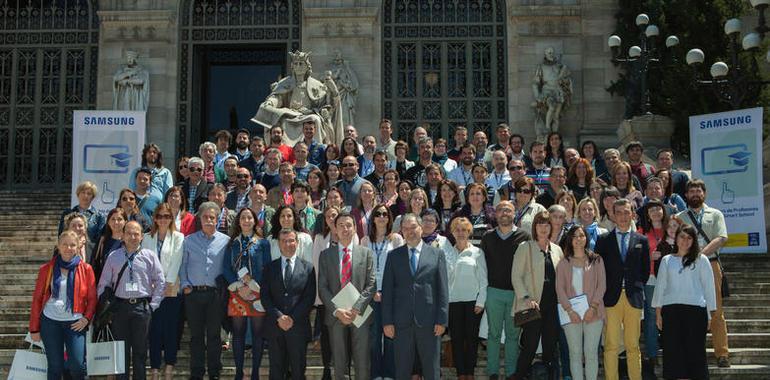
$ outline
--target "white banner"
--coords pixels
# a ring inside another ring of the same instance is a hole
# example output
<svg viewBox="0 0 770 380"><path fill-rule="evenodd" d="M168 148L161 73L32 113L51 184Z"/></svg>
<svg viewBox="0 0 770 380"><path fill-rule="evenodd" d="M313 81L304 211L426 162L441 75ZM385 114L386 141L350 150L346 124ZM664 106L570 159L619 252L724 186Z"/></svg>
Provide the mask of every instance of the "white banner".
<svg viewBox="0 0 770 380"><path fill-rule="evenodd" d="M693 178L700 178L705 182L707 190L706 204L722 211L724 215L729 237L726 245L721 252L746 253L765 253L767 249L765 230L762 161L762 134L763 108L748 109L689 117L692 172Z"/></svg>
<svg viewBox="0 0 770 380"><path fill-rule="evenodd" d="M98 188L98 194L92 205L105 214L117 205L119 192L128 186L130 172L141 165L141 154L145 141L145 111L105 111L81 110L74 112L73 124L72 187L72 204L78 203L75 191L79 183L87 180L95 183Z"/></svg>

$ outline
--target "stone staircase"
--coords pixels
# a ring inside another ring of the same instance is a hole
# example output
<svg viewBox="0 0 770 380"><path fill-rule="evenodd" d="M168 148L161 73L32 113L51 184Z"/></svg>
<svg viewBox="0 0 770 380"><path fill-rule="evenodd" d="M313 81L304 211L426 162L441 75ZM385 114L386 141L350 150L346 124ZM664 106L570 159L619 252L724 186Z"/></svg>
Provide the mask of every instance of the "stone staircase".
<svg viewBox="0 0 770 380"><path fill-rule="evenodd" d="M25 348L24 337L27 331L30 302L38 267L49 258L55 243L56 228L61 211L70 204L69 194L38 192L18 193L0 192L0 378L6 377L16 349ZM733 296L726 300L725 306L733 368L725 369L718 368L708 348L711 379L770 379L770 261L768 255L725 256L724 261L731 284ZM307 379L321 379L322 371L320 352L311 345L308 354ZM186 333L183 337L176 374L179 379L189 376L189 337ZM223 357L223 378L230 377L234 374L232 352L224 352ZM486 353L482 348L476 374L478 378L485 378ZM260 372L266 376L269 357L265 351ZM454 369L442 368L444 379L455 379Z"/></svg>

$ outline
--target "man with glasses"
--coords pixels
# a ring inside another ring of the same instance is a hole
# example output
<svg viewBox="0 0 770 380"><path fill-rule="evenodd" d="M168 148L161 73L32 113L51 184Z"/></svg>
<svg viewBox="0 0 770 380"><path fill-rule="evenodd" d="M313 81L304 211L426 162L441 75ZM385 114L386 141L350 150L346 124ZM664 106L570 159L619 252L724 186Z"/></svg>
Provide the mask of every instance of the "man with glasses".
<svg viewBox="0 0 770 380"><path fill-rule="evenodd" d="M561 166L555 166L550 169L550 187L537 196L536 201L547 209L548 208L555 203L556 196L562 191L567 190L566 183L566 169Z"/></svg>
<svg viewBox="0 0 770 380"><path fill-rule="evenodd" d="M445 139L441 138L436 140L434 147L433 161L438 164L442 167L444 173L448 173L455 169L458 166L455 160L448 157L447 150L447 143Z"/></svg>
<svg viewBox="0 0 770 380"><path fill-rule="evenodd" d="M341 166L343 178L338 181L334 186L340 189L343 193L345 205L349 207L355 207L359 197L361 186L367 181L358 175L358 162L355 156L347 156L343 158Z"/></svg>
<svg viewBox="0 0 770 380"><path fill-rule="evenodd" d="M237 168L236 180L236 184L235 188L227 194L225 202L226 207L238 213L241 209L250 207L250 201L248 195L251 189L251 175L248 169L243 167Z"/></svg>
<svg viewBox="0 0 770 380"><path fill-rule="evenodd" d="M188 162L190 176L182 183L182 189L188 197L189 205L189 212L196 213L200 205L208 200L208 192L212 184L207 182L203 177L204 162L201 158L193 157Z"/></svg>
<svg viewBox="0 0 770 380"><path fill-rule="evenodd" d="M526 155L523 149L525 142L524 137L519 134L512 134L509 139L509 146L508 155L510 160L520 160L526 163L531 159Z"/></svg>
<svg viewBox="0 0 770 380"><path fill-rule="evenodd" d="M161 195L161 197L166 193L168 189L174 185L174 179L170 170L163 166L163 155L158 145L153 143L145 145L142 152L141 166L133 171L130 176L129 188L136 191L136 183L135 181L137 172L142 168L149 168L151 176L150 191Z"/></svg>
<svg viewBox="0 0 770 380"><path fill-rule="evenodd" d="M473 145L465 143L460 149L460 165L449 173L448 179L456 183L460 189L464 189L469 184L473 183L472 169L476 156L476 147Z"/></svg>
<svg viewBox="0 0 770 380"><path fill-rule="evenodd" d="M510 178L510 180L496 191L493 202L495 206L504 200L515 201L515 187L514 185L519 178L526 176L526 166L523 160L517 159L512 159L508 165L508 171Z"/></svg>

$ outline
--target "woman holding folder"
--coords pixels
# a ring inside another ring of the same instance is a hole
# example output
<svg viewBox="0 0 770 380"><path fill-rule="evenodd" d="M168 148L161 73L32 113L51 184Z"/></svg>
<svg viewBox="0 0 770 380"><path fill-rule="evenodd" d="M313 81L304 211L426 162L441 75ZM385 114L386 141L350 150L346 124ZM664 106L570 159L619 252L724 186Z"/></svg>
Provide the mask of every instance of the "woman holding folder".
<svg viewBox="0 0 770 380"><path fill-rule="evenodd" d="M556 269L556 288L559 304L566 311L569 321L561 321L566 335L570 358L570 369L573 380L596 380L598 375L598 351L605 315L603 300L606 287L606 281L604 264L600 256L589 249L588 237L583 226L575 225L569 229L564 238L562 247L564 259L559 262ZM580 311L587 309L584 313L579 312L569 300L581 295ZM583 368L583 355L585 355L585 376Z"/></svg>

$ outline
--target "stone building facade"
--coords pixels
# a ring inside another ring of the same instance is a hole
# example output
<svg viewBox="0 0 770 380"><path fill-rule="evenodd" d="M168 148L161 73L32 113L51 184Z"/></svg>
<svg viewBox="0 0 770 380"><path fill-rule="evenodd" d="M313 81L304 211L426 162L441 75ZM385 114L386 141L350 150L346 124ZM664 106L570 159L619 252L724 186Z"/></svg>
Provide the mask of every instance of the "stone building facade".
<svg viewBox="0 0 770 380"><path fill-rule="evenodd" d="M395 120L398 135L404 139L418 123L429 122L432 135L448 137L453 127L462 124L491 133L498 122L506 122L530 141L534 136L532 77L546 47L554 47L557 57L572 71L573 91L572 104L563 114L560 127L567 140L596 139L603 145L616 144L615 132L622 117L623 99L613 98L604 89L618 76L605 41L614 29L617 0L65 0L49 1L7 0L0 16L6 23L0 30L0 159L8 161L0 169L0 178L10 175L0 187L11 188L49 184L67 189L71 143L71 110L82 108L110 109L112 105L112 75L125 61L126 50L139 52L138 62L150 72L151 86L147 138L161 146L167 157L196 154L198 145L219 129L243 127L269 90L269 85L287 72L289 50L301 49L312 52L313 74L319 78L330 66L338 51L349 63L359 80L355 123L360 135L374 133L382 116ZM79 52L83 52L82 67L72 68L67 58L57 58L61 84L74 80L78 87L59 86L62 96L50 102L59 114L45 122L46 53L67 55L73 45L41 40L18 42L27 29L53 34L84 35ZM21 104L20 86L10 84L21 77L32 80L27 84L35 96ZM68 15L86 24L80 25L53 22ZM7 24L8 20L27 20L26 28ZM52 25L29 26L47 17L52 18ZM70 90L78 93L83 99L65 99ZM3 83L14 96L4 100ZM20 113L32 110L28 121L20 119ZM24 66L20 57L28 53L27 62L36 66ZM29 170L29 178L14 178Z"/></svg>

